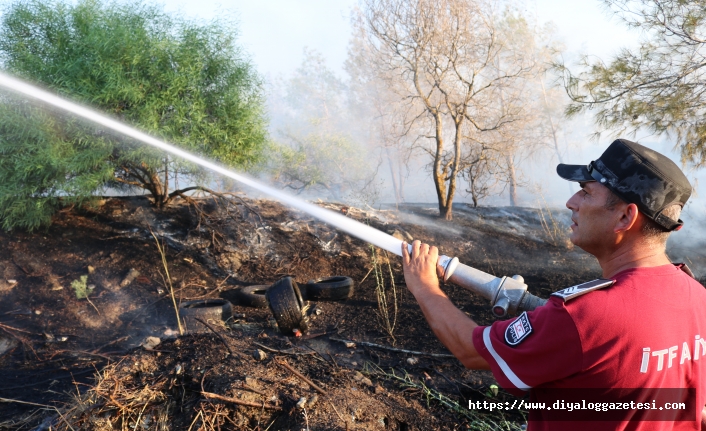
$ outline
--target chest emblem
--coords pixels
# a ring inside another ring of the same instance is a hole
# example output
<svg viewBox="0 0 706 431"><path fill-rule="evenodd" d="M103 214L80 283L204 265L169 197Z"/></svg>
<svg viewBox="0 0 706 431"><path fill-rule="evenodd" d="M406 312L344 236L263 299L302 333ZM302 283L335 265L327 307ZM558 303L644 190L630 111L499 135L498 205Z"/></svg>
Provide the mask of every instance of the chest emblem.
<svg viewBox="0 0 706 431"><path fill-rule="evenodd" d="M517 345L532 333L532 327L526 312L524 312L514 320L507 328L505 332L505 342L511 346Z"/></svg>

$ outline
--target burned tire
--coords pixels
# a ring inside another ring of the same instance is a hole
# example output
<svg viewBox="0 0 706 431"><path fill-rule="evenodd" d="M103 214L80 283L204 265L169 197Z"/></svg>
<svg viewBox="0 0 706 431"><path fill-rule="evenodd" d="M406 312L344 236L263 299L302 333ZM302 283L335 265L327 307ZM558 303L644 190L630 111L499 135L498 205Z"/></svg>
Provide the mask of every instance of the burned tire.
<svg viewBox="0 0 706 431"><path fill-rule="evenodd" d="M266 296L266 292L270 285L254 285L240 288L236 290L235 295L238 305L256 308L267 308L268 305Z"/></svg>
<svg viewBox="0 0 706 431"><path fill-rule="evenodd" d="M197 300L184 302L179 305L179 315L188 332L204 332L210 330L205 326L199 320L209 323L216 323L226 321L232 317L232 306L229 301L221 299L207 299L203 300Z"/></svg>
<svg viewBox="0 0 706 431"><path fill-rule="evenodd" d="M307 299L312 300L334 301L339 300L344 300L349 298L353 295L354 289L354 282L350 277L342 276L333 276L309 281L306 285Z"/></svg>
<svg viewBox="0 0 706 431"><path fill-rule="evenodd" d="M305 304L298 286L291 277L285 277L276 282L267 290L266 295L269 306L277 322L280 332L286 335L294 335L293 330L298 329L303 333L308 330L308 320L303 310Z"/></svg>

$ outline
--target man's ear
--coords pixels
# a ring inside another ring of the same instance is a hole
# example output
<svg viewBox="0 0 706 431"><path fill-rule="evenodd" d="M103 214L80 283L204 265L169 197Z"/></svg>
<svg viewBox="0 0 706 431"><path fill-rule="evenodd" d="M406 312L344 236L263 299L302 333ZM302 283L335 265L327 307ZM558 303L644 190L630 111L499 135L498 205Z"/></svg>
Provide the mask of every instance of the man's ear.
<svg viewBox="0 0 706 431"><path fill-rule="evenodd" d="M621 232L625 232L629 230L635 226L639 215L639 211L635 203L628 203L623 209L621 213L618 221L615 226L614 231L616 233Z"/></svg>

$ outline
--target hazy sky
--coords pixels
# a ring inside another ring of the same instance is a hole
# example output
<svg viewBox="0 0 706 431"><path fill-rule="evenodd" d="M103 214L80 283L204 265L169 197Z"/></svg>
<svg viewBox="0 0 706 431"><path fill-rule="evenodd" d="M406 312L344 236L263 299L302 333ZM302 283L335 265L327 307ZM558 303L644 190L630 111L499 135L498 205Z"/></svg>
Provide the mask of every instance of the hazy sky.
<svg viewBox="0 0 706 431"><path fill-rule="evenodd" d="M189 16L209 19L222 14L236 17L240 23L241 42L262 74L273 77L282 74L287 74L301 64L303 48L307 47L320 52L328 61L331 68L340 71L347 54L347 46L351 31L350 17L352 8L358 4L358 0L265 0L253 1L233 0L229 1L211 0L176 0L166 5L168 10L180 11ZM633 32L629 32L603 9L600 0L567 1L563 0L527 0L527 8L532 15L536 15L540 22L553 22L556 26L560 37L566 45L568 56L579 53L607 57L621 46L633 44L638 36Z"/></svg>

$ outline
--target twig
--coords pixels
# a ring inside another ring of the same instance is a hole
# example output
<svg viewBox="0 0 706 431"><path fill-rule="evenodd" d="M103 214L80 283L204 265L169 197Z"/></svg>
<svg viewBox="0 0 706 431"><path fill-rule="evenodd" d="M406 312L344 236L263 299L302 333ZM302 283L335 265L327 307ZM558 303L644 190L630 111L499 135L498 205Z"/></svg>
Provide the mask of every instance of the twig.
<svg viewBox="0 0 706 431"><path fill-rule="evenodd" d="M256 342L253 342L253 344L269 352L273 353L277 353L289 355L312 355L317 353L315 352L298 352L294 351L294 348L292 348L284 350L278 350Z"/></svg>
<svg viewBox="0 0 706 431"><path fill-rule="evenodd" d="M340 420L345 424L346 430L348 430L348 424L339 413L335 407L334 404L329 401L329 403Z"/></svg>
<svg viewBox="0 0 706 431"><path fill-rule="evenodd" d="M11 330L26 333L32 335L42 335L40 334L34 333L32 332L17 328L9 326L10 325L5 325L1 323L0 324L0 328L6 329L7 330Z"/></svg>
<svg viewBox="0 0 706 431"><path fill-rule="evenodd" d="M77 350L57 350L51 355L51 359L58 354L67 353L77 355L85 355L99 357L109 361L113 361L113 358L109 357L106 352L104 354L93 352ZM121 351L117 353L123 354Z"/></svg>
<svg viewBox="0 0 706 431"><path fill-rule="evenodd" d="M447 358L451 358L455 356L451 354L431 353L416 351L414 351L386 346L368 342L362 341L356 341L343 339L339 339L331 337L328 339L335 341L346 343L354 343L370 347L386 350L402 353L404 353L421 356L425 356Z"/></svg>
<svg viewBox="0 0 706 431"><path fill-rule="evenodd" d="M97 353L104 348L117 343L127 340L130 337L128 336L124 336L119 338L101 346L98 348L93 350L92 353Z"/></svg>
<svg viewBox="0 0 706 431"><path fill-rule="evenodd" d="M365 281L372 271L373 271L374 267L372 267L368 272L358 284L360 285Z"/></svg>
<svg viewBox="0 0 706 431"><path fill-rule="evenodd" d="M206 392L201 391L201 394L207 398L212 399L228 402L240 405L258 408L262 408L274 410L281 410L281 407L267 405L263 403L263 404L241 400L229 397L222 396L214 393Z"/></svg>
<svg viewBox="0 0 706 431"><path fill-rule="evenodd" d="M296 376L308 384L317 391L323 395L326 395L326 392L312 381L296 370L287 363L283 361L275 361L275 363L284 367L294 374Z"/></svg>
<svg viewBox="0 0 706 431"><path fill-rule="evenodd" d="M102 317L101 313L100 312L95 305L89 298L88 295L86 295L86 299L90 305L94 308L98 315Z"/></svg>

